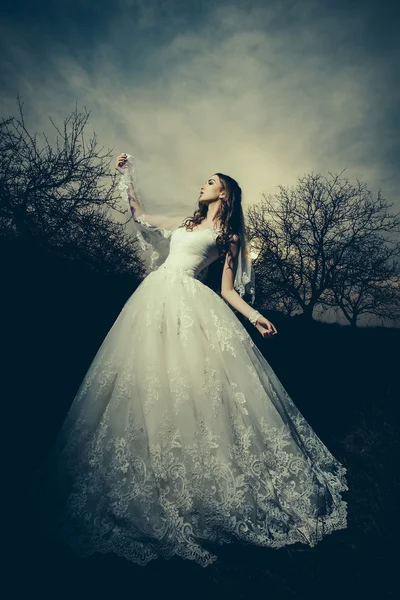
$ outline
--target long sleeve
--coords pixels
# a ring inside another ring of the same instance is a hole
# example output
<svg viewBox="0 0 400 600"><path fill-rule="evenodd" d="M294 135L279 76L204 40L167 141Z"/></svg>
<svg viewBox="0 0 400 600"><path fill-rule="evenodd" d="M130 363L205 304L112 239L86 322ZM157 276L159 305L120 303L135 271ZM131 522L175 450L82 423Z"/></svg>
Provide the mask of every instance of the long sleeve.
<svg viewBox="0 0 400 600"><path fill-rule="evenodd" d="M171 216L155 214L148 214L145 207L139 198L138 190L135 187L132 164L128 158L128 168L125 173L120 176L119 189L121 197L129 208L129 212L131 216L125 226L127 233L139 242L140 257L147 271L149 272L159 267L165 260L169 253L169 243L172 232L183 223L185 216ZM135 193L134 203L137 207L137 215L130 202L129 193L130 187Z"/></svg>
<svg viewBox="0 0 400 600"><path fill-rule="evenodd" d="M174 217L175 216L157 215L154 214L150 215L146 213L142 213L133 219L137 222L146 227L151 228L163 229L166 232L165 237L168 237L168 235L182 224L185 218L183 215Z"/></svg>

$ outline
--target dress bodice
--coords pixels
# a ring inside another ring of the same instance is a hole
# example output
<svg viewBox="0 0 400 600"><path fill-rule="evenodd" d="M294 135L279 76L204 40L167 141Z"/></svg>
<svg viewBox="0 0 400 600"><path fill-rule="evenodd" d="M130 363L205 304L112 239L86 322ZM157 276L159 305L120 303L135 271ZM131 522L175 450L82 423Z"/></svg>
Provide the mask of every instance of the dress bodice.
<svg viewBox="0 0 400 600"><path fill-rule="evenodd" d="M171 235L169 255L163 264L164 268L175 268L186 271L190 275L197 277L201 271L217 259L219 255L216 240L219 231L208 228L200 228L190 231L182 227L174 230Z"/></svg>

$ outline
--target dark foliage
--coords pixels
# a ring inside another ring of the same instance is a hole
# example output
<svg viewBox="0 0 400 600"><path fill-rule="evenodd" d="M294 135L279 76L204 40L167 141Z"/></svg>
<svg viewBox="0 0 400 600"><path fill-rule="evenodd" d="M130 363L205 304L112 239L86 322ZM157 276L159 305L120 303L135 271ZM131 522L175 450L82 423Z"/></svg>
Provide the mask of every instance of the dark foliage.
<svg viewBox="0 0 400 600"><path fill-rule="evenodd" d="M107 173L106 154L97 153L95 140L86 147L81 136L88 117L75 112L60 133L61 142L53 150L49 143L41 150L22 122L3 122L0 184L1 275L3 290L1 304L3 349L2 414L4 448L3 487L7 503L5 545L14 567L11 598L77 598L222 598L327 598L368 597L388 598L394 595L397 574L394 559L398 528L397 512L399 480L394 456L399 454L399 412L398 349L400 345L400 330L385 328L355 328L319 323L303 317L286 317L279 313L266 314L278 328L278 337L264 340L250 323L244 324L309 423L331 451L348 468L349 529L333 533L312 549L299 543L276 551L237 543L214 548L220 560L206 569L176 557L169 562L159 559L142 568L114 555L97 555L83 562L66 548L42 538L35 523L35 509L26 493L27 481L49 451L90 362L125 303L140 282L141 272L136 266L134 253L108 218L103 206L113 207L113 187L100 183ZM12 154L24 157L21 163L8 160ZM340 293L346 288L347 279L341 282Z"/></svg>
<svg viewBox="0 0 400 600"><path fill-rule="evenodd" d="M389 204L379 192L375 198L364 182L353 184L341 174L325 176L311 173L299 178L294 188L279 186L279 192L250 207L248 214L252 242L258 253L255 263L259 291L258 296L264 299L264 309L276 308L288 314L300 313L311 321L316 308L324 310L338 309L345 319L355 328L361 315L372 316L382 324L393 324L400 317L400 242L397 237L400 232L400 213L395 214L390 212L393 203Z"/></svg>
<svg viewBox="0 0 400 600"><path fill-rule="evenodd" d="M175 557L169 562L159 559L143 569L113 555L97 555L86 561L79 560L65 548L46 541L35 528L35 513L27 503L24 488L27 478L50 448L79 384L100 343L138 282L129 277L97 273L46 253L11 252L9 247L8 262L3 265L3 338L6 351L3 406L10 414L3 414L6 444L12 459L6 461L11 472L5 474L11 508L9 524L9 549L17 559L17 572L23 571L25 590L19 597L29 597L33 590L43 598L78 598L125 598L129 596L193 598L293 598L348 597L354 587L360 597L390 597L394 589L394 550L398 527L395 509L398 500L398 477L393 457L399 449L398 424L399 384L396 371L400 331L386 328L353 329L274 314L267 315L277 326L279 334L274 340L263 339L251 325L244 323L304 415L327 446L348 469L349 492L345 494L349 509L349 529L332 534L313 549L299 544L278 550L259 548L236 543L215 548L220 560L207 569ZM18 578L14 586L23 585Z"/></svg>

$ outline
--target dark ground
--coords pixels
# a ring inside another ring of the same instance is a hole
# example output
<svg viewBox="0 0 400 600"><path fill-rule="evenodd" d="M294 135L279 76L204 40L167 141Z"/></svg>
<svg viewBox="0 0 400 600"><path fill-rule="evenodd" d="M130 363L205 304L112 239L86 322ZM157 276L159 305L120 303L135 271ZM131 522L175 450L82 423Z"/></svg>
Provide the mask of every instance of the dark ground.
<svg viewBox="0 0 400 600"><path fill-rule="evenodd" d="M379 328L358 329L317 323L306 324L300 319L285 319L278 315L266 314L278 328L279 334L274 340L263 339L251 325L244 323L308 422L335 456L348 470L348 528L331 534L313 548L299 544L276 550L235 543L214 548L220 560L205 569L194 563L175 557L169 561L159 559L141 567L114 555L96 555L84 561L76 557L67 548L39 537L25 490L27 479L49 450L81 380L92 358L129 295L134 291L136 282L88 272L69 263L32 253L9 254L2 267L3 294L2 299L4 367L3 435L6 458L3 464L3 494L6 498L4 549L9 558L5 575L10 580L5 598L125 598L274 598L392 598L398 587L396 548L399 531L397 512L399 479L396 457L399 453L399 400L400 330Z"/></svg>

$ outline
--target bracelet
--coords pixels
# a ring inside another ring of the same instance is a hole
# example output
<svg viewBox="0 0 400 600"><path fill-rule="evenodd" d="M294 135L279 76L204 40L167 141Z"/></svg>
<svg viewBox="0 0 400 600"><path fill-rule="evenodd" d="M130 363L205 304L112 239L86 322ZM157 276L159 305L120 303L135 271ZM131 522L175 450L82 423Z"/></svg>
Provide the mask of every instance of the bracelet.
<svg viewBox="0 0 400 600"><path fill-rule="evenodd" d="M262 316L260 312L256 310L254 310L254 311L248 318L248 319L254 326L257 324L257 320Z"/></svg>

